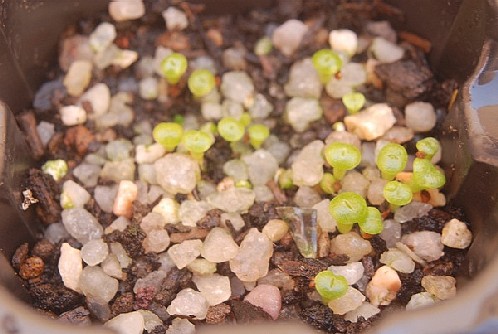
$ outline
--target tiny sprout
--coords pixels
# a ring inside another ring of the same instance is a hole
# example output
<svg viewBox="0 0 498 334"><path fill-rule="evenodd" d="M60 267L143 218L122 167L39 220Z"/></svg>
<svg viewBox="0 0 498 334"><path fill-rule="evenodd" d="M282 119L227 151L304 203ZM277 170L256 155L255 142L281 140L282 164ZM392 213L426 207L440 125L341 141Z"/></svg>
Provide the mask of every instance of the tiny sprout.
<svg viewBox="0 0 498 334"><path fill-rule="evenodd" d="M366 221L360 222L358 224L360 228L360 229L363 233L367 233L372 235L381 233L383 229L382 217L380 212L377 208L371 207L367 207L367 216L365 220Z"/></svg>
<svg viewBox="0 0 498 334"><path fill-rule="evenodd" d="M332 272L328 270L317 273L314 279L315 287L317 291L322 298L323 302L326 303L339 298L345 295L348 289L348 283L345 277L340 275L336 275Z"/></svg>
<svg viewBox="0 0 498 334"><path fill-rule="evenodd" d="M251 123L252 119L251 115L247 112L245 112L239 117L239 121L246 127Z"/></svg>
<svg viewBox="0 0 498 334"><path fill-rule="evenodd" d="M363 197L353 192L343 192L332 199L329 206L329 211L333 218L336 220L338 229L340 233L347 233L352 227L354 223L361 223L365 221L368 213L366 200Z"/></svg>
<svg viewBox="0 0 498 334"><path fill-rule="evenodd" d="M168 56L162 61L160 66L161 68L161 72L164 77L169 84L177 84L186 71L187 69L187 60L185 56L179 53L173 53Z"/></svg>
<svg viewBox="0 0 498 334"><path fill-rule="evenodd" d="M278 177L278 181L279 185L280 188L286 190L284 189L289 189L293 187L292 171L290 170L282 170Z"/></svg>
<svg viewBox="0 0 498 334"><path fill-rule="evenodd" d="M324 173L322 178L319 184L322 191L326 194L334 194L337 192L336 188L336 184L337 180L336 179L331 173Z"/></svg>
<svg viewBox="0 0 498 334"><path fill-rule="evenodd" d="M178 124L182 126L183 126L185 121L185 117L182 115L176 114L174 117L173 122Z"/></svg>
<svg viewBox="0 0 498 334"><path fill-rule="evenodd" d="M260 124L256 124L249 127L248 130L249 139L250 143L256 150L260 148L263 143L269 136L270 132L268 127L264 125Z"/></svg>
<svg viewBox="0 0 498 334"><path fill-rule="evenodd" d="M395 178L396 174L404 170L408 159L406 149L402 146L398 144L394 143L389 143L382 147L377 156L376 161L377 166L381 172L383 178L387 180L391 180Z"/></svg>
<svg viewBox="0 0 498 334"><path fill-rule="evenodd" d="M338 180L342 180L348 170L354 169L361 161L361 153L357 147L353 145L340 142L334 142L325 147L323 152L324 156L327 161L333 168L333 176Z"/></svg>
<svg viewBox="0 0 498 334"><path fill-rule="evenodd" d="M413 195L412 190L410 186L397 181L390 181L384 186L383 193L385 199L389 203L396 207L409 204L412 200Z"/></svg>
<svg viewBox="0 0 498 334"><path fill-rule="evenodd" d="M440 149L440 144L438 140L432 137L427 137L418 141L416 145L417 150L423 154L423 158L426 159L431 160L434 156Z"/></svg>
<svg viewBox="0 0 498 334"><path fill-rule="evenodd" d="M247 180L240 180L236 182L235 185L236 188L242 188L251 189L252 187L251 183Z"/></svg>
<svg viewBox="0 0 498 334"><path fill-rule="evenodd" d="M59 181L60 180L66 175L68 171L68 167L67 163L63 160L49 160L42 166L42 170L45 174L49 174L53 177L55 181Z"/></svg>
<svg viewBox="0 0 498 334"><path fill-rule="evenodd" d="M415 158L413 165L412 187L412 191L416 192L425 189L436 189L442 187L445 183L445 177L444 173L435 167L429 160L425 159Z"/></svg>
<svg viewBox="0 0 498 334"><path fill-rule="evenodd" d="M269 54L272 50L273 46L271 39L267 37L263 37L256 42L254 49L254 53L257 55L265 55Z"/></svg>
<svg viewBox="0 0 498 334"><path fill-rule="evenodd" d="M223 117L218 124L218 132L225 140L229 142L233 142L240 141L244 135L245 131L244 125L239 121L232 117Z"/></svg>
<svg viewBox="0 0 498 334"><path fill-rule="evenodd" d="M183 133L183 128L180 124L172 122L161 122L154 127L152 134L155 141L161 145L168 151L174 151L177 146L181 142Z"/></svg>
<svg viewBox="0 0 498 334"><path fill-rule="evenodd" d="M334 75L341 70L342 66L342 61L338 54L330 49L321 49L313 54L312 59L312 63L318 74L321 82L324 84L328 83L332 77Z"/></svg>
<svg viewBox="0 0 498 334"><path fill-rule="evenodd" d="M209 94L214 88L216 84L214 76L212 72L206 69L196 69L190 76L187 83L189 88L191 92L195 97L200 98L205 96Z"/></svg>
<svg viewBox="0 0 498 334"><path fill-rule="evenodd" d="M364 105L366 101L366 100L363 94L359 92L351 92L346 94L342 97L342 101L343 103L346 107L349 113L352 114L357 113Z"/></svg>
<svg viewBox="0 0 498 334"><path fill-rule="evenodd" d="M202 162L204 154L214 143L213 138L208 134L202 131L192 130L187 130L183 136L183 143L185 147L195 159Z"/></svg>

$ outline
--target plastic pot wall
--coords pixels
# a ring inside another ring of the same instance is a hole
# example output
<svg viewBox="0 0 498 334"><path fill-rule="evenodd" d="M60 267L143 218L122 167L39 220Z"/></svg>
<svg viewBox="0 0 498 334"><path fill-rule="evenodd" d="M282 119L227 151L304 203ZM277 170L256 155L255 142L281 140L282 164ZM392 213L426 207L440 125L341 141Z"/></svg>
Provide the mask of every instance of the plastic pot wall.
<svg viewBox="0 0 498 334"><path fill-rule="evenodd" d="M443 154L442 163L449 176L447 187L448 198L464 209L472 225L475 237L458 281L459 292L456 298L419 311L396 313L379 322L372 332L392 334L429 333L498 333L498 325L498 186L498 2L491 0L386 0L403 11L403 18L396 17L392 23L401 29L416 33L432 42L433 47L429 56L432 67L441 76L457 79L461 88L447 118L442 136ZM45 0L5 1L0 1L0 183L0 333L13 334L38 334L87 333L91 330L64 325L38 314L29 307L29 297L8 261L17 246L24 242L31 242L39 228L31 210L20 210L21 196L26 170L32 164L23 138L16 125L13 115L30 108L33 95L44 80L46 72L55 62L59 37L65 26L83 17L87 17L107 9L107 0ZM273 1L257 0L204 0L207 11L213 13L227 13L244 12L255 6L270 6ZM270 330L276 333L304 333L310 331L295 324L286 324ZM269 333L269 327L237 328L236 332ZM97 334L111 332L105 329L95 327L90 332ZM215 333L221 333L222 329L216 328ZM236 331L228 328L227 333Z"/></svg>

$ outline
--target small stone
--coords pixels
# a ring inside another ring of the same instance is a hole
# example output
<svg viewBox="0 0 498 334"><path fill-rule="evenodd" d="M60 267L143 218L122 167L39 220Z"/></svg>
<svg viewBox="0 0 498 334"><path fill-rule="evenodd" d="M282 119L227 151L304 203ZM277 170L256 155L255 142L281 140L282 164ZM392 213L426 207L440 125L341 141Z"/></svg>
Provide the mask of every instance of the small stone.
<svg viewBox="0 0 498 334"><path fill-rule="evenodd" d="M110 301L115 295L118 290L118 281L104 273L101 267L93 267L89 266L84 268L80 276L79 286L83 294L88 298L95 301L100 302L106 303Z"/></svg>
<svg viewBox="0 0 498 334"><path fill-rule="evenodd" d="M244 300L256 306L260 307L271 316L274 320L278 319L282 305L282 298L280 292L278 288L272 285L260 284L255 287L245 298Z"/></svg>
<svg viewBox="0 0 498 334"><path fill-rule="evenodd" d="M189 193L196 187L197 179L200 175L200 169L198 163L189 157L185 155L177 153L171 153L160 159L155 162L156 174L158 183L168 192L172 194L178 194L176 193L187 194Z"/></svg>
<svg viewBox="0 0 498 334"><path fill-rule="evenodd" d="M113 209L113 213L117 216L123 216L129 219L133 216L133 210L132 203L136 200L138 192L137 185L130 181L126 180L122 180L119 184L117 194L114 200Z"/></svg>
<svg viewBox="0 0 498 334"><path fill-rule="evenodd" d="M163 252L165 253L158 254L158 258L157 262L161 264L161 267L157 270L161 270L167 273L169 273L171 270L172 269L176 267L176 266L167 252Z"/></svg>
<svg viewBox="0 0 498 334"><path fill-rule="evenodd" d="M367 198L369 202L373 205L381 205L385 200L383 193L383 190L387 181L388 180L381 179L379 178L374 180L368 185L367 194Z"/></svg>
<svg viewBox="0 0 498 334"><path fill-rule="evenodd" d="M407 127L401 126L394 126L386 132L382 137L381 139L386 141L398 143L398 144L402 144L411 140L414 136L414 131L411 129Z"/></svg>
<svg viewBox="0 0 498 334"><path fill-rule="evenodd" d="M333 30L330 32L328 41L332 49L338 51L343 52L349 55L352 55L356 53L358 44L358 38L356 33L352 31L347 29L341 30Z"/></svg>
<svg viewBox="0 0 498 334"><path fill-rule="evenodd" d="M55 127L53 123L43 121L39 123L39 124L36 128L39 136L44 147L46 147L55 132Z"/></svg>
<svg viewBox="0 0 498 334"><path fill-rule="evenodd" d="M401 224L396 221L393 219L386 219L384 222L384 226L383 230L380 235L380 236L386 243L386 247L390 248L395 247L397 242L398 243L401 239Z"/></svg>
<svg viewBox="0 0 498 334"><path fill-rule="evenodd" d="M376 59L384 63L392 63L399 60L403 58L404 53L404 49L395 44L388 41L383 38L378 37L373 40L370 48Z"/></svg>
<svg viewBox="0 0 498 334"><path fill-rule="evenodd" d="M188 265L187 264L187 268L194 274L199 275L210 275L215 273L217 269L216 267L216 263L208 261L208 260L201 258L197 258Z"/></svg>
<svg viewBox="0 0 498 334"><path fill-rule="evenodd" d="M293 199L296 205L297 205L301 208L311 208L315 205L321 201L321 197L315 189L310 187L304 186L300 186Z"/></svg>
<svg viewBox="0 0 498 334"><path fill-rule="evenodd" d="M290 146L286 143L279 140L277 136L270 135L267 139L263 145L263 146L267 151L271 153L278 162L280 164L284 163L286 160L289 154L290 150Z"/></svg>
<svg viewBox="0 0 498 334"><path fill-rule="evenodd" d="M361 147L362 159L360 165L362 167L372 167L376 166L376 163L375 158L376 160L375 151L376 143L374 142L362 142ZM376 178L380 178L380 175L379 177Z"/></svg>
<svg viewBox="0 0 498 334"><path fill-rule="evenodd" d="M260 285L271 285L284 290L292 290L294 287L294 281L291 276L287 274L279 269L274 269L269 271L267 275L258 279L257 284Z"/></svg>
<svg viewBox="0 0 498 334"><path fill-rule="evenodd" d="M266 98L263 94L256 94L254 98L254 102L252 106L248 110L251 117L256 119L261 118L267 118L274 109L273 106Z"/></svg>
<svg viewBox="0 0 498 334"><path fill-rule="evenodd" d="M82 259L80 250L72 247L67 243L62 243L60 250L60 255L59 259L58 266L59 273L64 283L64 286L75 291L80 291L79 286L79 281L80 275L83 269Z"/></svg>
<svg viewBox="0 0 498 334"><path fill-rule="evenodd" d="M108 159L112 161L119 161L131 158L131 152L134 148L132 143L127 140L116 140L108 143L105 149Z"/></svg>
<svg viewBox="0 0 498 334"><path fill-rule="evenodd" d="M412 220L415 218L420 218L428 214L433 207L432 205L424 203L414 201L409 204L402 207L397 210L394 215L394 220L402 224Z"/></svg>
<svg viewBox="0 0 498 334"><path fill-rule="evenodd" d="M66 230L71 236L75 238L80 242L84 244L91 240L101 238L103 233L103 228L98 222L96 218L90 214L87 210L79 208L73 209L62 210L62 221Z"/></svg>
<svg viewBox="0 0 498 334"><path fill-rule="evenodd" d="M100 263L105 260L109 252L108 248L108 244L103 242L103 239L94 239L96 240L91 240L87 243L82 246L81 252L82 260L90 266L94 266Z"/></svg>
<svg viewBox="0 0 498 334"><path fill-rule="evenodd" d="M105 49L112 44L117 35L115 27L111 23L103 22L97 26L95 30L90 34L89 39L89 43L95 53L99 53Z"/></svg>
<svg viewBox="0 0 498 334"><path fill-rule="evenodd" d="M109 2L108 10L111 17L116 21L120 21L133 20L137 19L141 17L145 14L145 8L143 2L140 0L132 0L134 1L126 0L117 0Z"/></svg>
<svg viewBox="0 0 498 334"><path fill-rule="evenodd" d="M225 163L223 167L224 171L227 176L232 176L235 181L246 180L249 178L246 164L241 160L235 159L237 160L230 160Z"/></svg>
<svg viewBox="0 0 498 334"><path fill-rule="evenodd" d="M425 132L429 131L433 129L436 123L436 113L434 107L430 103L424 102L414 102L409 104L405 108L405 112L406 126L416 132Z"/></svg>
<svg viewBox="0 0 498 334"><path fill-rule="evenodd" d="M176 8L171 6L162 12L162 15L166 23L166 28L171 31L176 30L183 30L188 27L188 22L186 14L182 11Z"/></svg>
<svg viewBox="0 0 498 334"><path fill-rule="evenodd" d="M367 302L363 302L357 309L350 311L349 312L345 314L344 319L353 323L357 323L358 320L361 316L364 320L368 320L371 317L379 313L380 313L381 310L377 307Z"/></svg>
<svg viewBox="0 0 498 334"><path fill-rule="evenodd" d="M286 222L280 219L272 219L268 221L268 222L263 228L262 233L266 235L272 242L277 242L288 232L289 228L289 227Z"/></svg>
<svg viewBox="0 0 498 334"><path fill-rule="evenodd" d="M64 181L60 202L62 209L79 208L83 208L84 205L87 204L91 197L89 193L82 187L78 184L71 180Z"/></svg>
<svg viewBox="0 0 498 334"><path fill-rule="evenodd" d="M464 249L468 247L472 241L472 234L465 223L462 222L457 219L453 218L446 224L442 230L441 241L444 245L453 248Z"/></svg>
<svg viewBox="0 0 498 334"><path fill-rule="evenodd" d="M134 113L130 106L132 102L132 96L130 92L121 91L115 95L111 98L110 106L108 112L96 118L95 122L98 128L106 128L118 125L130 126L134 119Z"/></svg>
<svg viewBox="0 0 498 334"><path fill-rule="evenodd" d="M128 180L132 181L134 178L136 167L133 159L127 159L119 161L109 161L105 163L100 173L100 176L102 179L116 182L119 182L123 180Z"/></svg>
<svg viewBox="0 0 498 334"><path fill-rule="evenodd" d="M69 69L71 64L76 61L82 60L91 62L93 58L94 53L90 45L88 37L78 34L76 34L62 40L59 56L59 67L66 73ZM52 104L51 99L55 91L63 87L61 82L58 80L53 80L43 85L37 93L35 97L35 101L34 105L37 109L43 103L41 110L47 110L51 108Z"/></svg>
<svg viewBox="0 0 498 334"><path fill-rule="evenodd" d="M345 295L329 302L328 305L334 314L343 315L360 307L366 298L361 292L354 288L349 287Z"/></svg>
<svg viewBox="0 0 498 334"><path fill-rule="evenodd" d="M89 61L81 60L77 60L71 64L63 82L65 87L70 96L78 97L82 94L90 82L92 75L92 65Z"/></svg>
<svg viewBox="0 0 498 334"><path fill-rule="evenodd" d="M201 293L189 288L187 288L180 291L176 296L176 297L167 308L167 312L172 315L192 316L197 320L201 320L205 319L209 305L207 301Z"/></svg>
<svg viewBox="0 0 498 334"><path fill-rule="evenodd" d="M125 279L125 276L122 270L120 262L118 260L117 256L114 254L109 254L105 260L103 261L101 266L104 272L105 273L110 276L118 279L121 280Z"/></svg>
<svg viewBox="0 0 498 334"><path fill-rule="evenodd" d="M239 213L222 213L220 216L220 222L222 227L228 227L228 222L235 230L236 231L240 231L244 226L245 228L245 223Z"/></svg>
<svg viewBox="0 0 498 334"><path fill-rule="evenodd" d="M158 80L155 78L151 77L147 77L140 80L139 87L139 91L140 97L146 100L153 100L157 99L158 95Z"/></svg>
<svg viewBox="0 0 498 334"><path fill-rule="evenodd" d="M376 306L381 305L389 305L396 297L397 292L401 289L401 281L396 271L388 266L384 266L377 269L371 281L368 283L366 291L367 296L372 304Z"/></svg>
<svg viewBox="0 0 498 334"><path fill-rule="evenodd" d="M90 313L98 320L102 321L106 321L110 319L111 317L111 310L107 302L92 300L94 299L87 299L86 304Z"/></svg>
<svg viewBox="0 0 498 334"><path fill-rule="evenodd" d="M235 212L244 212L248 210L254 203L255 199L255 194L251 189L239 188L229 188L229 189L219 192L214 193L207 196L207 202L212 206L223 211L232 213Z"/></svg>
<svg viewBox="0 0 498 334"><path fill-rule="evenodd" d="M110 246L111 251L117 258L122 268L127 268L132 262L132 260L128 255L126 251L123 246L119 243L111 243Z"/></svg>
<svg viewBox="0 0 498 334"><path fill-rule="evenodd" d="M139 180L148 184L152 185L156 185L157 183L156 170L153 164L139 164L138 166L138 170ZM148 204L154 203L157 199L164 191L159 186L160 192L158 192L154 191L153 193L158 196L153 199L153 200L148 202ZM159 188L155 187L154 189L156 190Z"/></svg>
<svg viewBox="0 0 498 334"><path fill-rule="evenodd" d="M311 209L302 209L291 207L282 207L277 208L277 212L282 219L288 224L292 234L293 239L301 255L307 258L316 258L318 250L318 227L316 211Z"/></svg>
<svg viewBox="0 0 498 334"><path fill-rule="evenodd" d="M367 196L367 191L369 187L370 183L363 175L355 170L347 171L347 173L341 181L342 187L341 192L353 192L358 194L364 198Z"/></svg>
<svg viewBox="0 0 498 334"><path fill-rule="evenodd" d="M151 145L138 145L136 148L136 154L135 158L138 164L151 164L160 158L165 154L165 150L162 145L156 143Z"/></svg>
<svg viewBox="0 0 498 334"><path fill-rule="evenodd" d="M422 278L421 284L426 290L428 292L440 300L446 300L451 298L456 295L456 286L455 288L456 281L454 277L450 276L433 276L429 275Z"/></svg>
<svg viewBox="0 0 498 334"><path fill-rule="evenodd" d="M191 227L195 227L197 222L203 218L204 218L207 213L212 207L205 201L186 200L181 203L179 211L179 217L182 224L183 225Z"/></svg>
<svg viewBox="0 0 498 334"><path fill-rule="evenodd" d="M245 50L241 48L227 48L223 53L223 63L225 67L231 70L240 71L241 71L245 70L246 66L245 54Z"/></svg>
<svg viewBox="0 0 498 334"><path fill-rule="evenodd" d="M327 269L332 272L336 275L340 275L345 277L349 285L354 285L363 277L364 269L362 262L351 262L343 266L331 266Z"/></svg>
<svg viewBox="0 0 498 334"><path fill-rule="evenodd" d="M323 177L323 168L324 160L322 156L322 152L324 145L322 141L316 140L305 146L297 156L292 164L292 180L295 185L302 186L313 186L318 184Z"/></svg>
<svg viewBox="0 0 498 334"><path fill-rule="evenodd" d="M157 293L161 288L163 282L166 277L167 273L161 270L151 272L144 277L137 280L133 288L133 292L138 295L142 291L150 291L151 295Z"/></svg>
<svg viewBox="0 0 498 334"><path fill-rule="evenodd" d="M308 127L310 123L318 120L322 117L323 111L317 99L309 98L295 97L288 101L286 108L286 118L288 122L293 128L296 132L301 132L305 131Z"/></svg>
<svg viewBox="0 0 498 334"><path fill-rule="evenodd" d="M71 237L67 231L62 223L53 223L55 224L50 224L47 228L44 233L44 237L53 244L59 243L62 239L66 239Z"/></svg>
<svg viewBox="0 0 498 334"><path fill-rule="evenodd" d="M230 282L229 277L225 276L213 275L208 276L194 276L193 281L196 285L198 289L208 302L212 306L217 305L229 299L231 294Z"/></svg>
<svg viewBox="0 0 498 334"><path fill-rule="evenodd" d="M218 120L222 118L223 114L221 106L218 102L213 102L207 101L209 102L203 102L201 105L201 113L204 119L209 120Z"/></svg>
<svg viewBox="0 0 498 334"><path fill-rule="evenodd" d="M330 200L325 199L311 207L317 211L317 221L319 226L324 232L331 233L335 232L337 227L337 223L330 213L329 208Z"/></svg>
<svg viewBox="0 0 498 334"><path fill-rule="evenodd" d="M190 321L186 320L188 319L174 318L171 324L166 331L166 334L194 334L195 332L195 325L193 325Z"/></svg>
<svg viewBox="0 0 498 334"><path fill-rule="evenodd" d="M218 263L229 261L237 255L239 248L228 231L222 228L218 228L216 227L211 230L207 236L202 247L201 254L204 258L211 262Z"/></svg>
<svg viewBox="0 0 498 334"><path fill-rule="evenodd" d="M435 232L427 231L421 231L405 235L402 237L401 242L408 246L416 255L429 262L434 261L438 259L444 255L443 250L444 246L441 242L441 234Z"/></svg>
<svg viewBox="0 0 498 334"><path fill-rule="evenodd" d="M404 273L412 273L415 268L415 262L406 254L400 250L396 249L390 249L386 252L382 253L380 258L380 262L394 269L399 272Z"/></svg>
<svg viewBox="0 0 498 334"><path fill-rule="evenodd" d="M73 174L84 186L89 187L95 187L98 182L98 178L101 171L101 167L96 165L83 163L79 165L73 170Z"/></svg>
<svg viewBox="0 0 498 334"><path fill-rule="evenodd" d="M146 215L146 216L142 218L142 220L140 224L141 229L147 234L152 231L155 230L163 229L166 224L166 221L162 215L156 212L151 212Z"/></svg>
<svg viewBox="0 0 498 334"><path fill-rule="evenodd" d="M162 320L155 314L151 311L147 310L138 310L139 313L143 316L144 320L144 328L148 333L152 333L154 329L158 326L162 326L163 324Z"/></svg>
<svg viewBox="0 0 498 334"><path fill-rule="evenodd" d="M349 233L340 234L331 240L331 246L330 251L335 254L343 254L349 257L349 262L354 262L359 261L365 256L370 253L373 249L369 241L364 239L359 235L355 232L347 232Z"/></svg>
<svg viewBox="0 0 498 334"><path fill-rule="evenodd" d="M368 33L374 36L379 36L392 43L396 43L396 32L392 27L389 21L373 21L367 22L365 29Z"/></svg>
<svg viewBox="0 0 498 334"><path fill-rule="evenodd" d="M300 44L303 38L308 30L308 28L302 21L296 20L288 20L281 25L274 31L272 39L274 45L280 52L286 56L290 56L296 51Z"/></svg>
<svg viewBox="0 0 498 334"><path fill-rule="evenodd" d="M391 109L387 104L379 103L380 104L375 104L369 107L364 111L345 117L344 121L348 130L356 134L361 140L373 140L383 135L395 124L396 120Z"/></svg>
<svg viewBox="0 0 498 334"><path fill-rule="evenodd" d="M123 217L119 217L113 221L109 226L104 229L104 234L109 234L115 231L118 231L123 232L130 223L130 222L127 218Z"/></svg>
<svg viewBox="0 0 498 334"><path fill-rule="evenodd" d="M268 238L268 237L261 233L255 228L251 228L246 235L243 241L241 242L239 251L235 257L230 260L230 268L241 281L246 282L253 282L267 274L269 267L269 260L273 253L273 243Z"/></svg>
<svg viewBox="0 0 498 334"><path fill-rule="evenodd" d="M94 198L99 206L103 211L108 213L112 213L113 208L114 200L117 194L117 186L97 186L94 190Z"/></svg>
<svg viewBox="0 0 498 334"><path fill-rule="evenodd" d="M180 221L179 214L179 205L174 199L168 198L163 198L152 210L152 212L160 214L163 218L166 224L175 224Z"/></svg>
<svg viewBox="0 0 498 334"><path fill-rule="evenodd" d="M142 245L146 253L154 252L159 253L165 251L170 244L170 238L166 230L151 230L147 235L145 239L143 240Z"/></svg>
<svg viewBox="0 0 498 334"><path fill-rule="evenodd" d="M221 91L226 98L239 103L243 105L248 107L252 105L254 97L254 85L251 78L244 72L234 71L236 72L228 72L223 75L221 85L220 87Z"/></svg>
<svg viewBox="0 0 498 334"><path fill-rule="evenodd" d="M144 318L139 311L134 311L132 312L119 314L119 315L110 320L105 323L105 326L117 331L118 334L142 334L145 325Z"/></svg>
<svg viewBox="0 0 498 334"><path fill-rule="evenodd" d="M248 171L249 179L253 185L263 185L272 180L279 167L278 162L268 151L261 149L256 151L251 154L243 156L242 160L243 160L247 167Z"/></svg>
<svg viewBox="0 0 498 334"><path fill-rule="evenodd" d="M329 81L325 87L327 94L331 97L337 99L341 98L348 93L352 92L355 87L366 83L367 79L367 73L364 65L359 63L346 63L341 70L341 78L332 77Z"/></svg>
<svg viewBox="0 0 498 334"><path fill-rule="evenodd" d="M203 244L201 240L195 239L197 240L186 240L179 244L174 245L169 248L167 252L173 262L174 262L178 269L181 269L185 267L193 261L200 255Z"/></svg>
<svg viewBox="0 0 498 334"><path fill-rule="evenodd" d="M412 295L410 300L406 306L406 310L412 310L424 307L433 305L436 301L435 302L434 296L429 293L424 291L416 294Z"/></svg>
<svg viewBox="0 0 498 334"><path fill-rule="evenodd" d="M321 95L323 88L322 84L311 60L309 58L294 63L290 69L289 80L284 86L284 90L287 96L292 97L314 98L318 99Z"/></svg>
<svg viewBox="0 0 498 334"><path fill-rule="evenodd" d="M59 111L61 118L62 121L65 126L72 126L85 123L87 119L87 115L85 110L81 107L77 106L65 106L61 108L60 107Z"/></svg>
<svg viewBox="0 0 498 334"><path fill-rule="evenodd" d="M361 141L356 134L346 131L334 131L330 133L330 134L325 140L325 145L328 145L335 142L339 142L348 144L356 146L359 149L361 149L362 145Z"/></svg>

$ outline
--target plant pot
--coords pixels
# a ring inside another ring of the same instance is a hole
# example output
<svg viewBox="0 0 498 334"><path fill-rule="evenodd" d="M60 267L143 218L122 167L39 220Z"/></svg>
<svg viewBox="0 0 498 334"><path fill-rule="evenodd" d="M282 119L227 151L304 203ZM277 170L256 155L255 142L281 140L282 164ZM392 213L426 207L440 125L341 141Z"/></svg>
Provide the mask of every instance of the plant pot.
<svg viewBox="0 0 498 334"><path fill-rule="evenodd" d="M498 2L491 0L422 0L415 1L389 0L404 12L404 19L393 22L396 27L415 33L431 41L433 47L429 56L432 67L440 76L457 79L461 88L446 120L442 135L443 155L442 164L448 174L447 197L463 209L472 225L475 238L458 280L459 292L454 299L423 310L393 314L380 321L371 332L378 333L493 333L498 332L498 222L498 77ZM30 107L34 92L38 89L57 54L57 45L60 35L67 24L106 9L108 2L100 0L50 0L44 1L29 0L23 1L1 1L0 6L0 152L2 159L0 165L0 333L42 334L47 333L88 333L89 329L68 326L48 319L28 307L29 297L10 265L10 259L17 246L24 242L32 242L40 227L35 222L32 210L23 211L20 206L26 169L32 164L22 135L17 127L13 116ZM205 0L207 10L213 13L247 11L251 6L271 5L271 1L257 0ZM304 333L302 329L286 326L285 332ZM268 328L250 328L251 332L268 333ZM104 328L92 328L92 333L110 333Z"/></svg>

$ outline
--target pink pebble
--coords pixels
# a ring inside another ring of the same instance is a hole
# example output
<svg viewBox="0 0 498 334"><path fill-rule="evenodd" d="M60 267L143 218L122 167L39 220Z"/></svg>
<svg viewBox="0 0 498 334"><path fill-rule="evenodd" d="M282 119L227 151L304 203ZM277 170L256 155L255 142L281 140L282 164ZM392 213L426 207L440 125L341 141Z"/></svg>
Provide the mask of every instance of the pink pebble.
<svg viewBox="0 0 498 334"><path fill-rule="evenodd" d="M245 297L245 301L246 301L256 306L260 307L265 311L275 320L279 317L280 312L282 304L280 291L276 286L262 284L257 286Z"/></svg>

